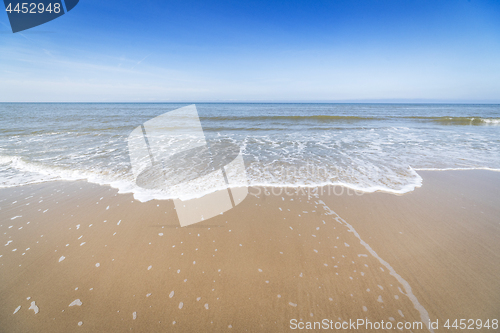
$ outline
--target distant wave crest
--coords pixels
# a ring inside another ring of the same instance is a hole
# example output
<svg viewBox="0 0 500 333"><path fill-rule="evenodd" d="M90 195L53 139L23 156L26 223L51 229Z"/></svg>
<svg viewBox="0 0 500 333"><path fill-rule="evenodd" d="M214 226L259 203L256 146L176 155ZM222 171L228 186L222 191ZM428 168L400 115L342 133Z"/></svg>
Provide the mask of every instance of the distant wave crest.
<svg viewBox="0 0 500 333"><path fill-rule="evenodd" d="M422 122L431 122L443 125L500 125L500 118L485 118L473 116L469 117L454 117L450 116L436 117L414 116L400 117L383 116L379 117L373 116L356 116L334 115L305 115L283 116L276 115L268 116L259 116L214 116L200 117L203 120L218 122L231 121L250 121L257 122L272 121L281 122L279 121L298 122L310 121L315 122L349 122L372 121L388 120L393 119L395 120L400 119L412 120Z"/></svg>
<svg viewBox="0 0 500 333"><path fill-rule="evenodd" d="M496 125L500 124L500 118L485 118L476 116L466 117L457 117L447 116L435 117L413 116L403 117L405 119L427 122L433 122L442 125Z"/></svg>

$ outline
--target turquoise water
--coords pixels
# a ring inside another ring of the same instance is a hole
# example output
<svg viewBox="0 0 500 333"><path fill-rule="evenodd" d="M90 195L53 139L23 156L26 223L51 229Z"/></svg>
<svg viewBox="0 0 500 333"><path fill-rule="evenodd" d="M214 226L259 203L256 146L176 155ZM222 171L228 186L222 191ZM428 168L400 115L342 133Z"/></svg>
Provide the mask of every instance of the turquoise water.
<svg viewBox="0 0 500 333"><path fill-rule="evenodd" d="M233 185L314 186L330 184L340 184L368 192L379 190L395 193L405 193L422 184L418 171L424 169L500 169L500 105L360 104L196 104L205 136L208 142L232 142L240 147L245 161L246 173ZM149 192L135 184L128 155L127 138L133 129L156 116L190 104L10 104L2 103L0 109L0 187L9 187L62 179L82 179L119 188L121 192L132 192L141 200L177 197L179 193ZM186 189L185 197L201 195L193 189ZM187 161L184 168L191 168Z"/></svg>

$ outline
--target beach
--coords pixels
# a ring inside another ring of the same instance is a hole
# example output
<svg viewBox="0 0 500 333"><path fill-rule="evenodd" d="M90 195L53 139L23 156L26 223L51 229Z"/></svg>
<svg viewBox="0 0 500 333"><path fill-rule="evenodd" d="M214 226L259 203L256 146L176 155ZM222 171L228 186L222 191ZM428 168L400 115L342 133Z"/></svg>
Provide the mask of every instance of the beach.
<svg viewBox="0 0 500 333"><path fill-rule="evenodd" d="M225 1L197 2L175 1L42 1L26 3L4 0L6 10L0 25L0 333L157 332L203 333L208 332L406 332L411 333L500 332L500 1Z"/></svg>
<svg viewBox="0 0 500 333"><path fill-rule="evenodd" d="M447 319L498 319L500 292L499 202L500 172L473 170L469 171L419 171L423 185L402 196L380 192L359 194L345 187L302 188L250 187L248 197L235 208L202 222L181 228L171 200L136 201L132 194L118 194L116 189L80 181L57 181L0 189L0 300L0 332L137 331L214 331L280 332L293 330L291 322L320 322L327 318L331 323L362 319L374 322L439 322L439 331L448 331L443 326ZM423 328L411 331L428 331L425 323Z"/></svg>

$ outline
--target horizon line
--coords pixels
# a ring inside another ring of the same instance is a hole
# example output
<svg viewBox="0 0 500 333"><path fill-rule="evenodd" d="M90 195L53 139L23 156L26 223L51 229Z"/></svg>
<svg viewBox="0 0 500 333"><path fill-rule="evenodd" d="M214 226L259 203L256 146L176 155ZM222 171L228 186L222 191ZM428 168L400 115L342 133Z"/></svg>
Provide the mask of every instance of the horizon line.
<svg viewBox="0 0 500 333"><path fill-rule="evenodd" d="M196 101L192 100L185 100L171 101L167 100L159 101L72 101L0 101L0 104L473 104L496 105L500 105L500 100L441 100L411 99L403 100L405 99L384 100L369 99L365 100L299 100L295 101L291 100L211 100L200 100Z"/></svg>

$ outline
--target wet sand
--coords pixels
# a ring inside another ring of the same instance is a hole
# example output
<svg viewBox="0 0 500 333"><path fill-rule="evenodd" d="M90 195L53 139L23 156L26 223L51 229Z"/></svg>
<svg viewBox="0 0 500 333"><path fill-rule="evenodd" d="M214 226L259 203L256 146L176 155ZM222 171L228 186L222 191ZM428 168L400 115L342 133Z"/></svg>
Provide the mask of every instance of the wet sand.
<svg viewBox="0 0 500 333"><path fill-rule="evenodd" d="M341 216L352 224L360 234L380 256L389 262L414 288L415 294L422 304L432 315L433 320L437 319L443 323L448 319L490 319L500 317L500 172L473 170L475 171L418 171L424 180L421 188L402 196L396 196L384 193L374 193L369 195L324 197L325 202Z"/></svg>
<svg viewBox="0 0 500 333"><path fill-rule="evenodd" d="M424 179L423 187L403 196L380 193L358 195L335 195L325 187L323 195L295 189L271 189L268 196L262 188L251 188L249 197L235 208L204 222L181 228L171 201L138 202L129 194L120 194L114 189L82 182L54 182L0 190L0 332L136 331L141 332L178 331L228 331L269 332L290 331L290 321L346 321L362 318L372 321L420 321L428 317L433 321L459 318L484 319L500 319L500 194L500 173L484 171L462 171L432 172L420 172Z"/></svg>

